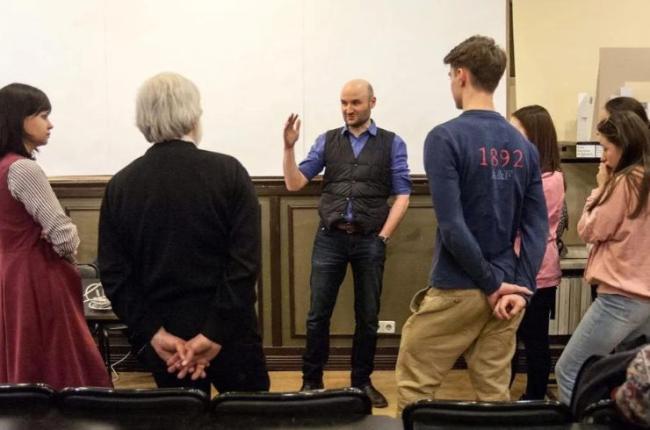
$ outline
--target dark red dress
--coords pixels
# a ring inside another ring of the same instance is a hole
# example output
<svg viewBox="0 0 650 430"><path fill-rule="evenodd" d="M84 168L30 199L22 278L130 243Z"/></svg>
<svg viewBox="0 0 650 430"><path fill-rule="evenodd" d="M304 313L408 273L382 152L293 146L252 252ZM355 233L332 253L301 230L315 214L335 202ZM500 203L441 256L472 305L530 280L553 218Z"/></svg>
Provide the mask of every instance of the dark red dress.
<svg viewBox="0 0 650 430"><path fill-rule="evenodd" d="M9 154L0 159L0 383L46 383L56 389L65 387L92 386L111 387L111 382L98 350L92 338L83 314L80 278L75 266L56 254L49 243L41 238L42 228L26 210L22 203L15 200L8 189L7 178L10 165L23 157L13 154Z"/></svg>

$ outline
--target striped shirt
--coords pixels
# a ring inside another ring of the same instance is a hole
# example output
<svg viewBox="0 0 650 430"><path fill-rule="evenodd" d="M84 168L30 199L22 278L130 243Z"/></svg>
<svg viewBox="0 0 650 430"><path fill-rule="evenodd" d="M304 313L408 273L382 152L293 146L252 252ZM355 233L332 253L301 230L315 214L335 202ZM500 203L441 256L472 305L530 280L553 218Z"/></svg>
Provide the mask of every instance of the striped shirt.
<svg viewBox="0 0 650 430"><path fill-rule="evenodd" d="M65 213L53 191L45 174L35 161L28 159L16 160L9 168L7 180L9 191L13 197L24 205L27 211L42 228L42 237L50 243L57 254L73 262L80 241L76 227Z"/></svg>

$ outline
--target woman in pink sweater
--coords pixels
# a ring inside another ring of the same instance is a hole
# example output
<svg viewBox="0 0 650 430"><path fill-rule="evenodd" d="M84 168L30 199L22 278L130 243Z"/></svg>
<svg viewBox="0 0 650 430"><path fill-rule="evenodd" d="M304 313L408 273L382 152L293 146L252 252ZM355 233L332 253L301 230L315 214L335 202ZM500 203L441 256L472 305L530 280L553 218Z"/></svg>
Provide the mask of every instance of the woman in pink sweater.
<svg viewBox="0 0 650 430"><path fill-rule="evenodd" d="M531 300L517 332L517 339L525 344L527 371L527 386L521 400L541 400L545 397L551 365L549 343L549 318L555 310L556 289L561 280L560 259L556 240L558 225L560 221L565 192L564 178L560 168L560 160L555 127L547 110L541 106L533 105L521 108L512 114L511 123L538 148L543 187L548 212L549 230L545 255L536 279L536 291ZM514 354L512 375L515 375L514 368L518 354Z"/></svg>
<svg viewBox="0 0 650 430"><path fill-rule="evenodd" d="M634 112L613 112L609 118L600 122L598 126L603 153L597 177L597 187L588 198L581 218L578 224L578 233L585 242L593 245L585 270L585 277L590 283L598 285L598 296L582 319L563 352L555 368L561 402L569 405L577 373L586 359L592 355L606 355L622 341L634 339L640 335L650 335L650 209L647 204L650 191L650 132L647 125Z"/></svg>

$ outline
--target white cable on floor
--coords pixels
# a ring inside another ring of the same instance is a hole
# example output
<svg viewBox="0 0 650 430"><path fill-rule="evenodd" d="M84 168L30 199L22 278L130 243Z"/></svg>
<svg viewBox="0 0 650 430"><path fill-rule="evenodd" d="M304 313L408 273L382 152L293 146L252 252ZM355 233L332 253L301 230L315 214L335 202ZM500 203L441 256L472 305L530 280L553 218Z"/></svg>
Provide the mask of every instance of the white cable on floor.
<svg viewBox="0 0 650 430"><path fill-rule="evenodd" d="M131 352L132 351L130 351L121 358L110 366L111 372L113 376L112 377L112 381L114 382L119 380L119 373L115 370L115 366L119 365L120 364L130 356Z"/></svg>

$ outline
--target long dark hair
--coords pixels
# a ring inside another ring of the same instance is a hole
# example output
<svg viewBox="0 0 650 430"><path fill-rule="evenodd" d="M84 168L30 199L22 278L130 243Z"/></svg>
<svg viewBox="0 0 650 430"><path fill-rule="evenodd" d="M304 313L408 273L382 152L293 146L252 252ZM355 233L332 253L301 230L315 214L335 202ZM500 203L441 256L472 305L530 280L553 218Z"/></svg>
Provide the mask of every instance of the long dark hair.
<svg viewBox="0 0 650 430"><path fill-rule="evenodd" d="M620 96L610 99L605 105L605 109L609 115L615 112L625 111L629 111L633 112L639 116L646 125L650 126L650 123L645 109L641 103L637 100L631 97Z"/></svg>
<svg viewBox="0 0 650 430"><path fill-rule="evenodd" d="M511 114L520 122L524 129L529 140L537 147L540 157L540 167L542 172L552 172L561 170L560 159L557 138L557 134L553 122L549 113L544 107L537 105L531 105L520 108Z"/></svg>
<svg viewBox="0 0 650 430"><path fill-rule="evenodd" d="M600 122L597 127L598 133L621 150L621 157L612 174L605 184L602 191L587 209L589 211L606 201L612 194L617 183L624 180L627 186L636 198L637 204L628 217L632 219L638 217L647 205L650 188L650 131L639 116L631 111L620 111L611 113L609 118ZM642 170L642 176L637 173L639 166Z"/></svg>
<svg viewBox="0 0 650 430"><path fill-rule="evenodd" d="M24 119L42 112L47 112L51 111L51 104L44 92L34 87L24 84L16 83L12 83L0 89L0 158L9 153L15 153L27 157L31 157L24 145Z"/></svg>

